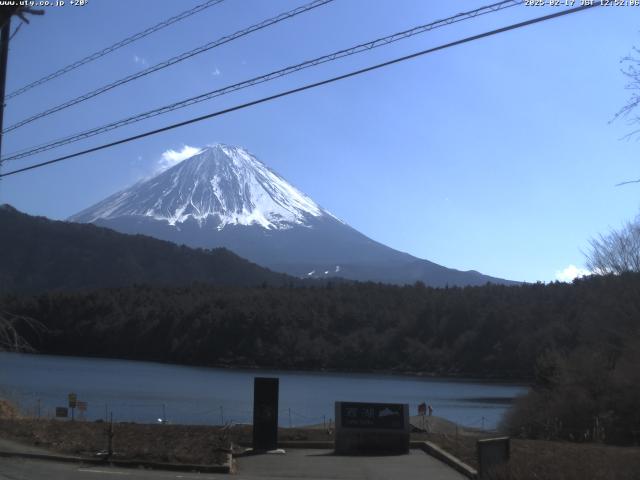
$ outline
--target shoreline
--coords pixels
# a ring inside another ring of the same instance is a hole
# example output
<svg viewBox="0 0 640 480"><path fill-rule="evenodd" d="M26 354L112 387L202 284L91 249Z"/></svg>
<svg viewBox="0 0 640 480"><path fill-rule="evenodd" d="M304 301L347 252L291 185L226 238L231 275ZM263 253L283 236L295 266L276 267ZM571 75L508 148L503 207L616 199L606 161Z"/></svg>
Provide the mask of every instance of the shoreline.
<svg viewBox="0 0 640 480"><path fill-rule="evenodd" d="M492 375L488 374L480 375L461 372L455 373L443 373L427 371L403 371L390 369L378 370L348 370L327 368L315 369L249 365L234 365L222 364L208 365L189 363L178 363L154 359L143 359L127 357L95 356L55 353L29 352L0 352L0 354L39 356L49 356L54 357L114 361L121 361L196 368L251 372L274 372L310 374L316 374L320 375L327 374L362 375L417 378L465 383L481 382L486 383L530 387L532 379L509 376Z"/></svg>

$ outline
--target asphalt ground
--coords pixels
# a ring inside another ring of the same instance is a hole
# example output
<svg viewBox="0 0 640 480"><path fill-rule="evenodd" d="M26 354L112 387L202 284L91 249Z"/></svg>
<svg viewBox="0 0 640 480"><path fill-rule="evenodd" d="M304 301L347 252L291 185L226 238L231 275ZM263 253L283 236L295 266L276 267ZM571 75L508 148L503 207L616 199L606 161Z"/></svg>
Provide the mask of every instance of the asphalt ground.
<svg viewBox="0 0 640 480"><path fill-rule="evenodd" d="M129 480L175 479L199 479L203 480L220 479L255 480L259 479L286 480L296 479L333 480L341 479L350 480L387 480L428 478L432 480L462 480L467 478L420 450L412 449L408 455L382 456L335 456L331 450L308 449L288 449L285 455L275 454L263 454L236 458L237 473L231 476L224 474L206 474L139 469L134 469L65 463L17 458L0 458L0 480L34 480L38 479L57 480L103 479L120 477Z"/></svg>
<svg viewBox="0 0 640 480"><path fill-rule="evenodd" d="M77 464L15 458L0 458L0 480L103 480L120 478L130 480L166 480L170 479L199 480L231 480L236 477L225 474L205 474L180 472L157 471L138 469L129 469Z"/></svg>
<svg viewBox="0 0 640 480"><path fill-rule="evenodd" d="M288 479L313 479L384 480L428 478L434 480L461 480L467 478L420 450L411 449L409 454L388 456L344 456L334 455L332 450L308 449L287 449L286 455L266 454L236 458L238 477L247 480L268 478L273 480Z"/></svg>

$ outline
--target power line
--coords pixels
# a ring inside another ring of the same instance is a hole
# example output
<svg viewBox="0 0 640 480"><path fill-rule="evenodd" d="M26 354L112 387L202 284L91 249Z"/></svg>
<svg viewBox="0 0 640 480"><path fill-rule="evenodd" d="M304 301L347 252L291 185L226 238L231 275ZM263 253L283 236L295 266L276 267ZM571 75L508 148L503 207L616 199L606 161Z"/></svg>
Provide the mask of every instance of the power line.
<svg viewBox="0 0 640 480"><path fill-rule="evenodd" d="M16 160L95 136L128 125L182 108L276 79L304 69L367 51L438 28L522 4L522 0L506 0L491 5L423 25L345 49L275 71L193 97L142 113L60 139L10 154L1 160Z"/></svg>
<svg viewBox="0 0 640 480"><path fill-rule="evenodd" d="M509 31L592 8L601 5L594 3L557 12L489 31L411 54L331 78L309 84L256 100L176 123L160 128L74 153L43 162L0 174L0 178L16 174L49 165L90 153L133 141L191 124L264 103L283 97L359 75L431 53Z"/></svg>
<svg viewBox="0 0 640 480"><path fill-rule="evenodd" d="M9 40L14 40L12 39L16 36L20 29L23 24L23 22L20 22L14 30L14 32L10 35ZM5 100L9 97L8 96L4 98L6 99Z"/></svg>
<svg viewBox="0 0 640 480"><path fill-rule="evenodd" d="M120 86L183 61L187 59L252 33L296 16L331 2L335 0L315 0L309 3L271 18L206 44L135 73L80 96L70 100L20 121L6 128L2 133L5 134L41 118L45 117L77 104L85 101Z"/></svg>
<svg viewBox="0 0 640 480"><path fill-rule="evenodd" d="M65 74L112 52L182 20L220 3L225 0L207 0L207 1L144 30L83 58L56 71L37 80L18 89L7 95L6 100L15 97L35 87L43 84ZM20 27L19 25L14 35Z"/></svg>

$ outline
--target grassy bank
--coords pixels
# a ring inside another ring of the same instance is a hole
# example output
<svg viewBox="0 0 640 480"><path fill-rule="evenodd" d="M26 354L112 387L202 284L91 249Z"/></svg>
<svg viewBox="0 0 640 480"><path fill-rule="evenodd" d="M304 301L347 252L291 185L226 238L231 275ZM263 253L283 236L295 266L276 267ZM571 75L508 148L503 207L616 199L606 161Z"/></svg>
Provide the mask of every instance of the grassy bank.
<svg viewBox="0 0 640 480"><path fill-rule="evenodd" d="M223 464L226 460L226 454L230 449L229 440L219 428L206 426L159 425L152 424L117 423L113 425L113 459L208 465ZM3 438L31 446L40 447L55 453L86 457L96 457L100 451L103 455L108 449L108 424L101 422L92 422L21 419L2 419L0 423L0 434Z"/></svg>
<svg viewBox="0 0 640 480"><path fill-rule="evenodd" d="M494 480L638 480L640 476L640 447L618 447L592 443L558 442L539 440L511 439L511 457L508 467L495 474ZM436 444L474 468L478 469L476 449L477 439L489 437L467 431L457 436L448 434L415 435L416 439L426 439Z"/></svg>
<svg viewBox="0 0 640 480"><path fill-rule="evenodd" d="M496 480L638 480L640 471L640 447L617 447L595 444L513 439L511 460L507 469L494 476ZM215 465L223 462L232 444L250 445L251 441L251 425L238 425L233 427L168 425L118 423L113 426L113 449L115 458L143 461ZM0 436L26 445L39 447L62 454L91 457L107 449L107 425L102 422L79 422L6 418L0 420ZM460 428L457 435L448 428L448 423L443 420L443 428L436 433L414 433L411 440L429 440L473 467L477 469L476 441L489 435ZM333 441L333 434L321 428L281 428L279 434L280 441Z"/></svg>
<svg viewBox="0 0 640 480"><path fill-rule="evenodd" d="M20 414L18 409L14 405L8 401L0 398L0 419L15 419L20 418Z"/></svg>

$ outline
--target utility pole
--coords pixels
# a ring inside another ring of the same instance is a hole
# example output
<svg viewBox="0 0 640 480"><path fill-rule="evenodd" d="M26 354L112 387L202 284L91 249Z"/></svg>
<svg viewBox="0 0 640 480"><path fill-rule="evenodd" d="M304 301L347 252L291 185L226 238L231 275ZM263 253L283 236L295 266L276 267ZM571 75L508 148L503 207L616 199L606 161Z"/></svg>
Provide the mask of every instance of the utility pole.
<svg viewBox="0 0 640 480"><path fill-rule="evenodd" d="M0 157L2 153L2 139L3 121L5 101L5 89L9 44L11 19L9 17L2 27L0 34ZM0 167L1 165L1 159L0 161Z"/></svg>
<svg viewBox="0 0 640 480"><path fill-rule="evenodd" d="M5 9L9 8L11 10L2 12L2 19L4 22L1 29L0 36L0 158L2 154L2 138L3 122L5 102L5 93L8 55L10 37L11 19L12 15L17 15L24 23L30 23L26 16L27 14L38 15L44 15L44 10L38 10L24 6L13 6L11 7L2 7ZM2 160L0 159L0 170L2 166Z"/></svg>

